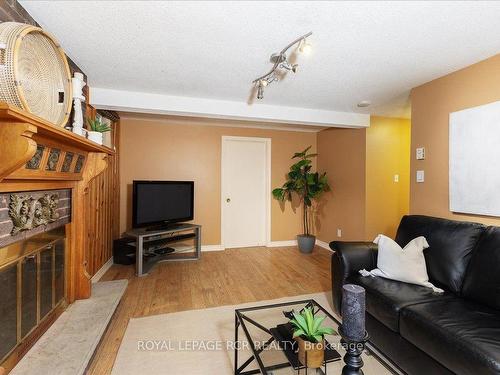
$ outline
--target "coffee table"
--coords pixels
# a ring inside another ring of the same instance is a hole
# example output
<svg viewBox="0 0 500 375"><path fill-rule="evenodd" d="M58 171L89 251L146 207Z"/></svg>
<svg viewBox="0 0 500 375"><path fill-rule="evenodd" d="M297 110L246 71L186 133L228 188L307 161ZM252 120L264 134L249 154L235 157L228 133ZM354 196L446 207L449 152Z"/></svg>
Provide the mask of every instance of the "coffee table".
<svg viewBox="0 0 500 375"><path fill-rule="evenodd" d="M325 336L327 349L325 353L325 361L321 369L306 369L298 360L295 341L291 337L289 319L285 317L284 312L299 311L306 307L313 307L314 313L326 317L322 325L332 327L337 333L340 321L313 299L235 309L234 375L245 375L260 374L267 375L318 374L325 375L332 374L339 375L344 364L342 357L345 353L340 341L338 334ZM363 359L365 363L364 373L368 375L402 374L395 366L369 343L367 343ZM244 333L240 342L240 332Z"/></svg>

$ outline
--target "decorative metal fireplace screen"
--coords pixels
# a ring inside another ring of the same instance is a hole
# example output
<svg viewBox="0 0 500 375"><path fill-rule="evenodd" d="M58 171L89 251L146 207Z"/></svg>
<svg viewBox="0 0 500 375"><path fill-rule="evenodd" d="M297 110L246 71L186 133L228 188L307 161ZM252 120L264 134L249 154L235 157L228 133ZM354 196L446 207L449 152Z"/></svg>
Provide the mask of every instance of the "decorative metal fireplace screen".
<svg viewBox="0 0 500 375"><path fill-rule="evenodd" d="M0 249L0 363L10 353L34 330L45 320L52 311L65 302L65 264L66 260L65 247L65 227L63 226L15 243Z"/></svg>
<svg viewBox="0 0 500 375"><path fill-rule="evenodd" d="M32 236L61 226L70 222L71 218L71 189L61 189L59 190L53 190L22 192L4 193L0 193L0 248L26 239Z"/></svg>

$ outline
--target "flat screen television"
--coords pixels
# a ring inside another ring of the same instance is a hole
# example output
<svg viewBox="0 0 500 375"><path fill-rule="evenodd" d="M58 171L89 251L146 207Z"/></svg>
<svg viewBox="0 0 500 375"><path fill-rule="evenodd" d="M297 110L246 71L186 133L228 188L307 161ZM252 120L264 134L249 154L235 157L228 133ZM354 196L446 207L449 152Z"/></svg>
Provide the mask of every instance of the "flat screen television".
<svg viewBox="0 0 500 375"><path fill-rule="evenodd" d="M192 220L194 216L194 181L133 181L133 227L136 228L142 227L167 225L173 223Z"/></svg>

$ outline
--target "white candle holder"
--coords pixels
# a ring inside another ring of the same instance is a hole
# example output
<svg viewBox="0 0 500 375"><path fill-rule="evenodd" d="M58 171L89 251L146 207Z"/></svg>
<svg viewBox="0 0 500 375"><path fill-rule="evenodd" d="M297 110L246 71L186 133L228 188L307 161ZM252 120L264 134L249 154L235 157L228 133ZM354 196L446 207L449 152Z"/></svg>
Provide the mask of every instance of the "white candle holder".
<svg viewBox="0 0 500 375"><path fill-rule="evenodd" d="M72 126L73 126L72 132L85 137L85 131L86 131L83 127L83 122L82 103L85 102L85 98L83 95L83 89L86 84L83 79L84 78L83 73L75 72L72 79L73 97L73 103L74 113Z"/></svg>

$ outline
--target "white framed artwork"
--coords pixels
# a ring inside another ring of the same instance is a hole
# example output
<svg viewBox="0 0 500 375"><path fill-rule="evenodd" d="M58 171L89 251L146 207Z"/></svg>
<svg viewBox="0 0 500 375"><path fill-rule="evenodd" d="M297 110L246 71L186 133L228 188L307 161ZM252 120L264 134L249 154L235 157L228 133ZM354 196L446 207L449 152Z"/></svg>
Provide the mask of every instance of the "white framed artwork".
<svg viewBox="0 0 500 375"><path fill-rule="evenodd" d="M450 212L495 216L500 216L500 101L451 113L449 117L449 188Z"/></svg>

